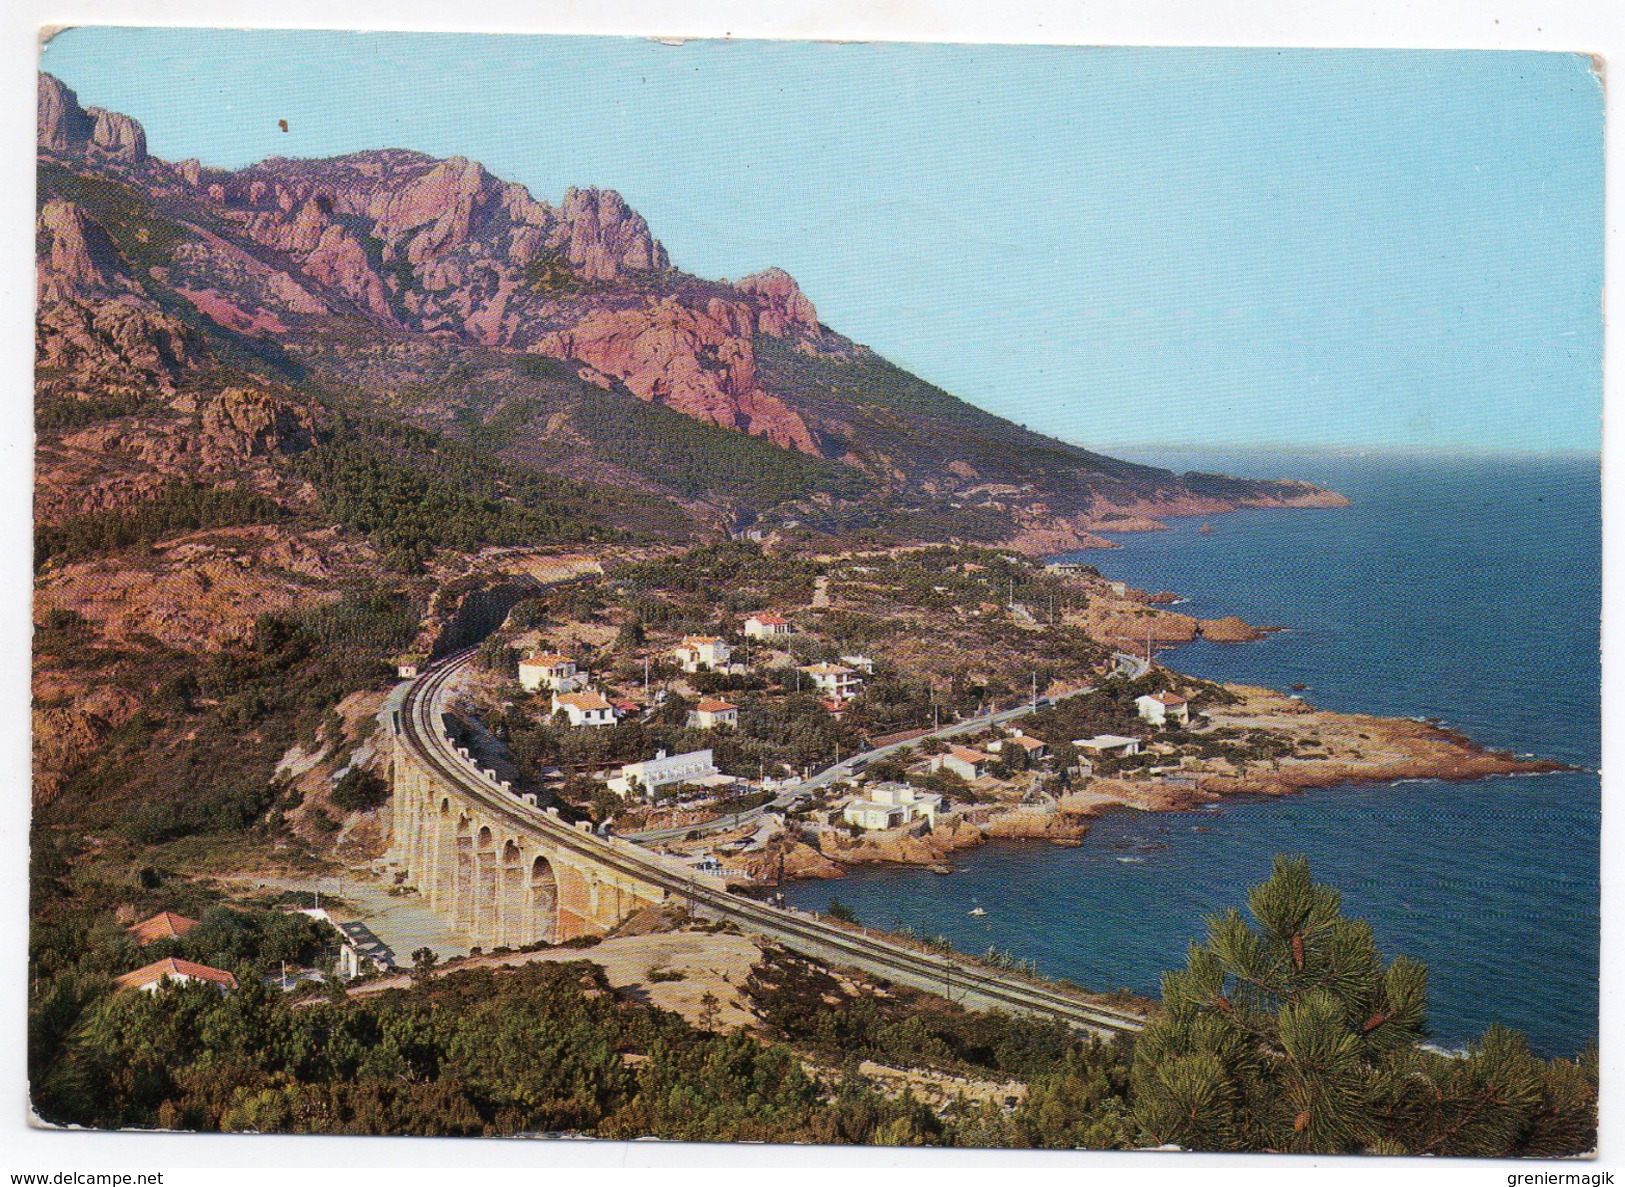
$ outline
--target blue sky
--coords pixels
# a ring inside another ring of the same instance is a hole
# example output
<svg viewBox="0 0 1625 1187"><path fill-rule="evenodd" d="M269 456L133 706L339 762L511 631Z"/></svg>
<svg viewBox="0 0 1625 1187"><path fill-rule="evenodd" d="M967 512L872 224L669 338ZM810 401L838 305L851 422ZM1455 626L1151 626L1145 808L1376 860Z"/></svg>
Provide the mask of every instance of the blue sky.
<svg viewBox="0 0 1625 1187"><path fill-rule="evenodd" d="M91 103L139 117L155 154L231 168L271 155L320 156L388 145L467 156L555 201L570 184L616 187L646 216L680 268L729 278L775 264L795 273L827 323L960 396L1037 429L1092 446L1148 442L1439 449L1595 449L1600 444L1603 232L1603 95L1585 57L1538 53L1040 48L607 39L84 28L57 36L41 61Z"/></svg>

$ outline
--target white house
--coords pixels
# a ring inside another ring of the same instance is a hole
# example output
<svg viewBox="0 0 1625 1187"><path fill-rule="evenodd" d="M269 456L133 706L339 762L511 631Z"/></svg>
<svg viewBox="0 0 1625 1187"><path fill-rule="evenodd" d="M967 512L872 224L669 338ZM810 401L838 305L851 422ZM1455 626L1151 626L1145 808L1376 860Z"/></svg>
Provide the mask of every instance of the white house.
<svg viewBox="0 0 1625 1187"><path fill-rule="evenodd" d="M843 819L846 823L867 831L878 831L901 827L908 819L908 810L904 806L883 804L868 800L855 800L847 803L843 809Z"/></svg>
<svg viewBox="0 0 1625 1187"><path fill-rule="evenodd" d="M866 830L878 830L899 827L921 819L934 828L943 797L937 793L923 792L907 784L889 782L867 787L865 798L849 801L843 808L843 820Z"/></svg>
<svg viewBox="0 0 1625 1187"><path fill-rule="evenodd" d="M695 673L704 670L718 670L727 666L731 657L731 651L727 643L722 638L703 636L686 636L674 650L674 658L684 672Z"/></svg>
<svg viewBox="0 0 1625 1187"><path fill-rule="evenodd" d="M1181 726L1188 724L1189 718L1187 698L1165 691L1138 697L1135 703L1139 716L1144 720L1159 727L1172 723Z"/></svg>
<svg viewBox="0 0 1625 1187"><path fill-rule="evenodd" d="M932 770L948 770L968 780L975 780L986 775L988 766L992 760L989 755L979 750L956 747L943 754L935 756L932 760Z"/></svg>
<svg viewBox="0 0 1625 1187"><path fill-rule="evenodd" d="M792 633L791 624L785 617L769 612L760 612L744 619L743 632L747 637L760 639L787 636Z"/></svg>
<svg viewBox="0 0 1625 1187"><path fill-rule="evenodd" d="M856 696L861 689L863 680L852 668L841 664L818 663L802 666L799 670L811 677L816 688L834 701L843 702Z"/></svg>
<svg viewBox="0 0 1625 1187"><path fill-rule="evenodd" d="M1048 755L1047 745L1039 739L1030 737L1016 731L1012 737L993 741L987 744L986 749L1002 755L1009 751L1018 750L1024 753L1030 761L1041 759Z"/></svg>
<svg viewBox="0 0 1625 1187"><path fill-rule="evenodd" d="M1141 752L1141 742L1138 738L1108 734L1103 734L1086 739L1073 740L1072 745L1075 749L1099 756L1111 754L1136 755Z"/></svg>
<svg viewBox="0 0 1625 1187"><path fill-rule="evenodd" d="M700 701L694 709L689 711L687 718L687 728L707 730L721 726L738 726L738 707L725 701L713 699L705 699Z"/></svg>
<svg viewBox="0 0 1625 1187"><path fill-rule="evenodd" d="M335 924L343 938L340 949L336 970L342 979L351 980L369 971L388 972L397 967L393 950L377 937L365 923L357 921Z"/></svg>
<svg viewBox="0 0 1625 1187"><path fill-rule="evenodd" d="M872 675L874 670L874 662L872 658L862 655L841 655L840 659L842 663L866 675Z"/></svg>
<svg viewBox="0 0 1625 1187"><path fill-rule="evenodd" d="M615 725L615 712L613 706L599 694L590 691L565 693L554 693L552 697L552 712L565 711L571 726L605 727Z"/></svg>
<svg viewBox="0 0 1625 1187"><path fill-rule="evenodd" d="M556 692L571 693L587 683L587 673L579 671L575 662L567 657L556 653L535 655L521 661L518 666L519 679L522 686L528 691L534 692L544 688Z"/></svg>
<svg viewBox="0 0 1625 1187"><path fill-rule="evenodd" d="M169 957L118 977L113 983L116 990L132 989L155 994L167 981L183 984L197 982L211 984L222 993L237 989L238 983L233 973L177 958Z"/></svg>
<svg viewBox="0 0 1625 1187"><path fill-rule="evenodd" d="M712 749L705 749L678 755L669 755L663 750L658 751L654 759L625 765L607 781L611 791L628 798L638 794L650 799L663 787L685 783L705 783L727 782L714 765Z"/></svg>

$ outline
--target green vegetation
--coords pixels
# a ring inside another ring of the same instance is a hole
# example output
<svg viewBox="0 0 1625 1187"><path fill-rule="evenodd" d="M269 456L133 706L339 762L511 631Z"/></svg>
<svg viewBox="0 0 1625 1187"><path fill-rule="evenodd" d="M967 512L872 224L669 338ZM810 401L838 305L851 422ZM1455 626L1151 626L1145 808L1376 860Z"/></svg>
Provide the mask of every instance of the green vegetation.
<svg viewBox="0 0 1625 1187"><path fill-rule="evenodd" d="M1235 909L1210 919L1207 943L1192 946L1187 967L1163 977L1163 1009L1137 1040L1131 1093L1136 1121L1149 1144L1173 1143L1197 1149L1495 1157L1575 1155L1587 1151L1595 1142L1597 1066L1594 1053L1581 1061L1537 1059L1519 1034L1496 1026L1459 1059L1426 1049L1426 969L1403 956L1383 965L1368 924L1342 916L1337 891L1312 882L1306 861L1277 857L1271 879L1249 892L1253 927Z"/></svg>
<svg viewBox="0 0 1625 1187"><path fill-rule="evenodd" d="M719 1004L713 995L698 1027L612 990L598 967L583 961L434 975L434 953L420 948L410 988L295 1003L261 981L282 960L306 964L331 954L332 933L302 916L211 906L190 935L137 950L107 910L119 898L186 908L195 891L143 870L128 887L84 888L85 905L33 930L28 1052L33 1103L49 1121L87 1125L304 1133L474 1135L577 1131L608 1138L1129 1149L1168 1142L1200 1150L1548 1157L1580 1155L1595 1145L1597 1059L1541 1061L1501 1027L1456 1058L1425 1049L1425 969L1402 957L1384 965L1365 924L1342 917L1336 892L1312 882L1302 861L1278 859L1272 877L1249 895L1256 927L1232 910L1210 920L1208 942L1193 947L1187 969L1166 975L1163 1005L1137 1040L1089 1040L1050 1022L963 1009L940 997L848 972L839 979L815 961L770 947L742 987L769 1036L713 1034ZM1006 1103L886 1097L853 1070L858 1060L1026 1086ZM242 989L225 997L203 986L167 987L156 995L110 992L111 977L171 953L237 971ZM48 846L35 852L35 894L64 895L52 881L82 881Z"/></svg>
<svg viewBox="0 0 1625 1187"><path fill-rule="evenodd" d="M90 217L107 231L134 272L144 274L152 267L166 267L171 263L174 249L187 238L187 231L181 225L158 214L150 198L129 186L109 179L76 173L56 163L40 162L37 168L37 204L42 207L49 198L58 197L77 203Z"/></svg>
<svg viewBox="0 0 1625 1187"><path fill-rule="evenodd" d="M37 390L34 415L35 428L38 433L68 433L92 424L139 414L161 407L157 402L143 393L124 393L74 397Z"/></svg>
<svg viewBox="0 0 1625 1187"><path fill-rule="evenodd" d="M38 824L113 829L131 842L154 843L193 833L238 833L259 821L283 793L274 768L296 740L313 744L324 717L347 693L381 685L394 677L381 658L400 650L415 634L418 612L402 594L382 590L367 596L353 595L314 611L260 616L250 643L226 648L203 659L158 648L116 660L103 648L85 648L80 627L67 619L41 632L36 645L65 664L120 662L139 665L153 685L145 709L110 735L92 757L72 774L59 796L40 813Z"/></svg>
<svg viewBox="0 0 1625 1187"><path fill-rule="evenodd" d="M440 547L472 552L485 545L533 545L619 539L624 534L612 524L621 497L605 489L501 464L470 446L427 431L378 420L343 420L318 447L295 460L293 470L316 485L323 509L351 529L368 534L394 567L412 571Z"/></svg>
<svg viewBox="0 0 1625 1187"><path fill-rule="evenodd" d="M841 463L778 447L763 439L705 423L659 405L647 403L626 394L596 392L573 407L570 424L590 442L595 453L690 498L721 495L747 500L751 506L764 507L822 492L844 498L858 497L872 485L861 473Z"/></svg>
<svg viewBox="0 0 1625 1187"><path fill-rule="evenodd" d="M165 538L203 529L276 522L287 514L275 501L250 490L205 485L197 482L173 481L162 487L153 499L123 509L90 513L54 524L39 524L35 538L35 569L55 559L72 560L138 546L148 546Z"/></svg>

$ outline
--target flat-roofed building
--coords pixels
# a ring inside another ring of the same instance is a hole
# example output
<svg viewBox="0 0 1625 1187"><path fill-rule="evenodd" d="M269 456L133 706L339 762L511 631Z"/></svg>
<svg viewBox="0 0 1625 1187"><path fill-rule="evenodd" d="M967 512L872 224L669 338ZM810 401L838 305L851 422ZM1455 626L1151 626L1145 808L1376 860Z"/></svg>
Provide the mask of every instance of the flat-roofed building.
<svg viewBox="0 0 1625 1187"><path fill-rule="evenodd" d="M662 788L685 783L700 784L729 782L714 766L712 749L707 749L675 755L660 750L653 759L625 765L607 781L610 790L624 797L652 799Z"/></svg>

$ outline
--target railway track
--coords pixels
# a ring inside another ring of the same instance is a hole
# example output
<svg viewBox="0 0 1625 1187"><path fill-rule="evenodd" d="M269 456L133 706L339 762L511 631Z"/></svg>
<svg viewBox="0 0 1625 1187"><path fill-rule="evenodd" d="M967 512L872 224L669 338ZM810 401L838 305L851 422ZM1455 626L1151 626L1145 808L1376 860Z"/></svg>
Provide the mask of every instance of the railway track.
<svg viewBox="0 0 1625 1187"><path fill-rule="evenodd" d="M605 838L579 831L506 791L462 760L438 726L446 686L475 653L472 647L445 657L413 682L396 719L397 730L420 759L448 783L484 809L526 831L546 836L551 844L686 899L693 910L758 933L794 951L853 966L924 989L1046 1017L1097 1033L1135 1033L1144 1026L1143 1018L1131 1012L1085 1001L1058 990L999 974L950 955L926 952L794 911L778 908L695 882L691 874L665 858L619 838Z"/></svg>

